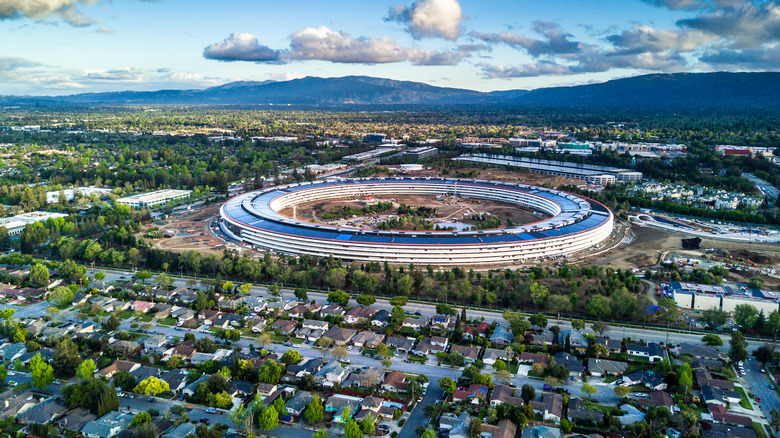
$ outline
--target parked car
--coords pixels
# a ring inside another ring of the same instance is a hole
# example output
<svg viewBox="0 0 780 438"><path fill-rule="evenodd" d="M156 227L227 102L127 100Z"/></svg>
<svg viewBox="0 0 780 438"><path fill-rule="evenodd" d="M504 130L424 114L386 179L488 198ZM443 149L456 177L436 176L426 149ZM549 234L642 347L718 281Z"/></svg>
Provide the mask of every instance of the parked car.
<svg viewBox="0 0 780 438"><path fill-rule="evenodd" d="M292 344L289 342L285 342L283 345L283 346L288 347L290 347Z"/></svg>
<svg viewBox="0 0 780 438"><path fill-rule="evenodd" d="M156 403L156 401L157 401L155 397L151 396L150 395L147 399L148 402L152 403Z"/></svg>
<svg viewBox="0 0 780 438"><path fill-rule="evenodd" d="M216 413L216 409L212 407L210 407L206 409L205 412L212 414Z"/></svg>
<svg viewBox="0 0 780 438"><path fill-rule="evenodd" d="M207 418L203 418L199 419L200 424L201 423L208 424L210 423L210 420Z"/></svg>
<svg viewBox="0 0 780 438"><path fill-rule="evenodd" d="M353 345L349 345L346 349L348 351L352 351L354 347Z"/></svg>

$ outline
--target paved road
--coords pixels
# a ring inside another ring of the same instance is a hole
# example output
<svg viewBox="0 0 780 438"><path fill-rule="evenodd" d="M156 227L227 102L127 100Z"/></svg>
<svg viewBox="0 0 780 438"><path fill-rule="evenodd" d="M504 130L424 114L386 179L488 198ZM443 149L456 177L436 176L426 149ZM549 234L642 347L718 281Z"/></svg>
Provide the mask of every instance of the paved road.
<svg viewBox="0 0 780 438"><path fill-rule="evenodd" d="M432 379L429 384L427 394L423 397L423 401L415 406L401 431L398 436L400 438L412 438L417 437L416 428L429 424L423 412L425 406L438 401L442 398L443 392L438 382L438 379Z"/></svg>
<svg viewBox="0 0 780 438"><path fill-rule="evenodd" d="M761 372L762 366L756 359L748 359L745 367L746 375L743 379L749 386L751 392L762 399L760 403L753 400L750 401L754 408L759 407L763 417L768 420L771 409L780 409L780 397L775 390L769 388L770 383L774 385L770 380L767 374Z"/></svg>

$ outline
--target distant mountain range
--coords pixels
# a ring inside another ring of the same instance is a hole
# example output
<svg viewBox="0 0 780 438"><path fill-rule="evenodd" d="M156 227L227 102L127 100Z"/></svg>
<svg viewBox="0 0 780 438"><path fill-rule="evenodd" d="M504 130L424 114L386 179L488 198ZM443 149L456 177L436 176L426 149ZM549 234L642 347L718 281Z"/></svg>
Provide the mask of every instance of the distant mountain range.
<svg viewBox="0 0 780 438"><path fill-rule="evenodd" d="M588 85L488 92L432 86L422 83L361 76L334 78L309 77L281 82L272 81L258 82L240 81L201 90L164 90L144 92L129 91L79 94L53 97L0 96L0 104L74 104L78 105L123 104L228 105L283 105L328 107L343 106L392 105L507 105L525 107L566 107L589 108L664 109L668 110L702 108L780 109L780 73L720 73L703 73L652 74Z"/></svg>

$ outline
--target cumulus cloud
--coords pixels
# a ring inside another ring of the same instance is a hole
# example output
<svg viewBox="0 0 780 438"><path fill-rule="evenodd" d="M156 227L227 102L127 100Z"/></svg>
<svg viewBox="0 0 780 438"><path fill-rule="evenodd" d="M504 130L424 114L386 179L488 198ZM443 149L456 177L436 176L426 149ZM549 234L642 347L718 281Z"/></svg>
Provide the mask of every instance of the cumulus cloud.
<svg viewBox="0 0 780 438"><path fill-rule="evenodd" d="M448 40L456 40L462 31L461 24L463 17L462 8L457 0L418 0L408 7L402 6L392 6L386 20L404 23L407 27L407 31L416 39L427 38L442 38Z"/></svg>
<svg viewBox="0 0 780 438"><path fill-rule="evenodd" d="M713 9L699 16L678 21L677 24L684 29L691 29L709 33L718 36L728 42L733 49L756 48L763 44L777 42L780 38L780 4L771 1L759 4L749 2Z"/></svg>
<svg viewBox="0 0 780 438"><path fill-rule="evenodd" d="M700 58L702 62L717 68L732 70L736 69L753 70L760 70L764 69L768 66L776 66L780 65L780 46L773 46L764 48L736 50L730 49L713 50L706 53Z"/></svg>
<svg viewBox="0 0 780 438"><path fill-rule="evenodd" d="M261 45L256 37L252 34L239 32L230 34L226 39L219 43L212 44L206 47L203 52L203 56L208 59L224 61L243 61L266 62L273 62L279 60L279 53L265 45Z"/></svg>
<svg viewBox="0 0 780 438"><path fill-rule="evenodd" d="M89 80L106 81L139 82L146 78L142 71L130 68L125 69L104 70L87 72L84 76L84 78Z"/></svg>
<svg viewBox="0 0 780 438"><path fill-rule="evenodd" d="M417 47L405 48L388 37L376 38L362 37L354 38L345 32L334 31L323 26L318 28L306 28L292 34L290 48L288 55L291 59L302 60L321 60L342 63L376 64L409 61L416 65L453 65L469 55L469 51L439 52L423 50Z"/></svg>
<svg viewBox="0 0 780 438"><path fill-rule="evenodd" d="M607 40L620 49L620 53L625 54L650 52L654 53L672 50L679 52L690 52L699 48L703 45L711 43L718 39L716 35L694 30L690 31L658 29L643 25L639 25L621 33L608 36Z"/></svg>
<svg viewBox="0 0 780 438"><path fill-rule="evenodd" d="M89 5L100 0L0 0L0 19L12 19L24 17L36 19L42 19L52 16L58 16L73 26L82 27L93 25L98 23L98 21L87 16L78 11L77 6L81 4Z"/></svg>
<svg viewBox="0 0 780 438"><path fill-rule="evenodd" d="M204 49L204 58L225 61L245 61L286 63L294 61L315 60L354 64L382 64L408 61L416 65L453 65L470 56L473 52L487 49L486 45L463 45L451 51L429 51L414 47L404 47L388 37L377 38L367 37L351 37L348 32L335 31L323 26L316 28L305 28L295 32L290 37L290 45L288 49L274 50L260 44L255 36L247 33L234 33L222 42L210 45Z"/></svg>
<svg viewBox="0 0 780 438"><path fill-rule="evenodd" d="M471 36L480 40L491 43L502 43L525 51L532 56L537 57L544 55L565 54L570 54L579 52L581 48L581 44L579 42L572 40L573 36L569 33L564 31L555 23L540 21L535 21L533 25L533 30L537 33L543 36L543 39L536 39L518 35L511 32L506 32L498 34L492 33L485 33L471 32Z"/></svg>
<svg viewBox="0 0 780 438"><path fill-rule="evenodd" d="M4 57L0 56L0 72L6 72L19 69L26 68L41 66L43 64L23 58L15 57Z"/></svg>

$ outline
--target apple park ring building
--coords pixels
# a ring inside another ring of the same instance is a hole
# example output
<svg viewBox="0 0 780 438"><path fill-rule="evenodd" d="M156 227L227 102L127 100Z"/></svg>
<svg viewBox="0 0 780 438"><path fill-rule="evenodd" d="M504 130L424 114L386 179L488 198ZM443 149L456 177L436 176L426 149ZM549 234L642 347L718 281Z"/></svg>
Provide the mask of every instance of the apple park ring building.
<svg viewBox="0 0 780 438"><path fill-rule="evenodd" d="M520 263L553 256L568 256L601 243L612 234L614 217L610 210L598 202L561 191L520 184L478 180L400 177L396 178L365 178L297 183L249 192L230 199L220 209L220 228L229 238L262 249L290 255L334 256L349 261L386 261L396 264L441 265L486 265ZM321 224L303 221L281 214L282 210L313 201L379 196L391 197L401 195L449 195L504 202L546 213L551 217L533 223L505 228L455 231L405 231L379 230Z"/></svg>

